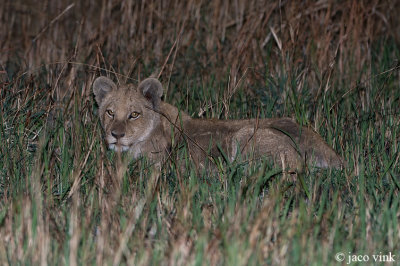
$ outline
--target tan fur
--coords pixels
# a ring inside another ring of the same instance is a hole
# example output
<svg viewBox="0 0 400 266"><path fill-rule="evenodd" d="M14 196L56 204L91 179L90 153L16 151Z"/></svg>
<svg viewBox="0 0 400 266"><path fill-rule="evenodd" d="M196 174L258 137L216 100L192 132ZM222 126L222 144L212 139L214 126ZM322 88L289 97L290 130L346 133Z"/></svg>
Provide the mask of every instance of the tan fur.
<svg viewBox="0 0 400 266"><path fill-rule="evenodd" d="M99 108L99 116L106 135L106 141L111 149L119 151L129 151L135 159L144 155L157 163L166 158L172 147L172 136L175 142L187 141L191 157L198 166L205 165L208 158L221 156L221 149L232 162L239 154L242 158L249 156L256 158L266 156L272 159L281 166L286 167L293 171L301 171L306 163L309 167L334 168L339 168L343 167L343 161L333 149L329 147L319 135L312 130L305 127L301 127L293 120L289 118L256 119L236 120L194 119L183 112L179 113L177 108L161 100L163 88L158 80L150 78L145 80L136 88L132 85L126 85L118 86L109 79L104 77L100 77L94 81L93 89ZM138 117L133 119L130 115L139 113Z"/></svg>

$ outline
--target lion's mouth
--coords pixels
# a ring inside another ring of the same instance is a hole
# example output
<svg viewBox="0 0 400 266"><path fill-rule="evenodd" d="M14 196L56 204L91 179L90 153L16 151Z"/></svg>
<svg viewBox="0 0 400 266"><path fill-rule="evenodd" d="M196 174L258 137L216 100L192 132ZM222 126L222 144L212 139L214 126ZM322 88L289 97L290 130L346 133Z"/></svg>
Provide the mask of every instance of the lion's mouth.
<svg viewBox="0 0 400 266"><path fill-rule="evenodd" d="M117 143L111 143L113 144L109 144L109 149L112 150L113 150L117 152L125 152L129 150L129 146L116 144Z"/></svg>

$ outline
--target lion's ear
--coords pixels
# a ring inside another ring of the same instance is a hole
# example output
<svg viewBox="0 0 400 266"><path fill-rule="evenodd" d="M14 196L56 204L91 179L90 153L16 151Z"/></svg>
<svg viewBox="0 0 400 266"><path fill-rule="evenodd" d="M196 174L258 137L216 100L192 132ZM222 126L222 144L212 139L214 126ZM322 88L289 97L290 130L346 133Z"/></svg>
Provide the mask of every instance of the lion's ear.
<svg viewBox="0 0 400 266"><path fill-rule="evenodd" d="M152 103L154 109L158 109L160 104L161 98L163 94L163 88L161 82L154 78L147 78L139 84L138 89L145 97L148 100Z"/></svg>
<svg viewBox="0 0 400 266"><path fill-rule="evenodd" d="M93 86L93 92L95 96L96 102L97 100L98 105L100 105L106 95L113 90L117 90L117 86L113 81L106 77L102 76L100 76L94 81Z"/></svg>

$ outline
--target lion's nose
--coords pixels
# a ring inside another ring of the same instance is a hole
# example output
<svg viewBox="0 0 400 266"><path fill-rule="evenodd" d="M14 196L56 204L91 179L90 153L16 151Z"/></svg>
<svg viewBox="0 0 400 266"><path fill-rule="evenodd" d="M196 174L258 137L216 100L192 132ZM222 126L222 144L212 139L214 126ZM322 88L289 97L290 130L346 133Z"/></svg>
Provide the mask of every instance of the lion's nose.
<svg viewBox="0 0 400 266"><path fill-rule="evenodd" d="M123 138L125 135L125 133L124 132L120 132L115 130L113 131L111 131L112 136L116 138L117 139Z"/></svg>

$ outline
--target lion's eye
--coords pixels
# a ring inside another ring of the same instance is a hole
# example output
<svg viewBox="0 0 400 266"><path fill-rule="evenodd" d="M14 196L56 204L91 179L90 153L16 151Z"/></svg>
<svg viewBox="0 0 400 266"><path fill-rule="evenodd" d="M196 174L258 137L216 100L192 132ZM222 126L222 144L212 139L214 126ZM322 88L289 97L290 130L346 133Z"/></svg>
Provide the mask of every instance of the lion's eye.
<svg viewBox="0 0 400 266"><path fill-rule="evenodd" d="M136 112L132 112L129 116L129 119L135 119L139 117L140 113Z"/></svg>
<svg viewBox="0 0 400 266"><path fill-rule="evenodd" d="M108 109L106 111L107 115L111 117L112 119L114 116L114 112L112 110Z"/></svg>

